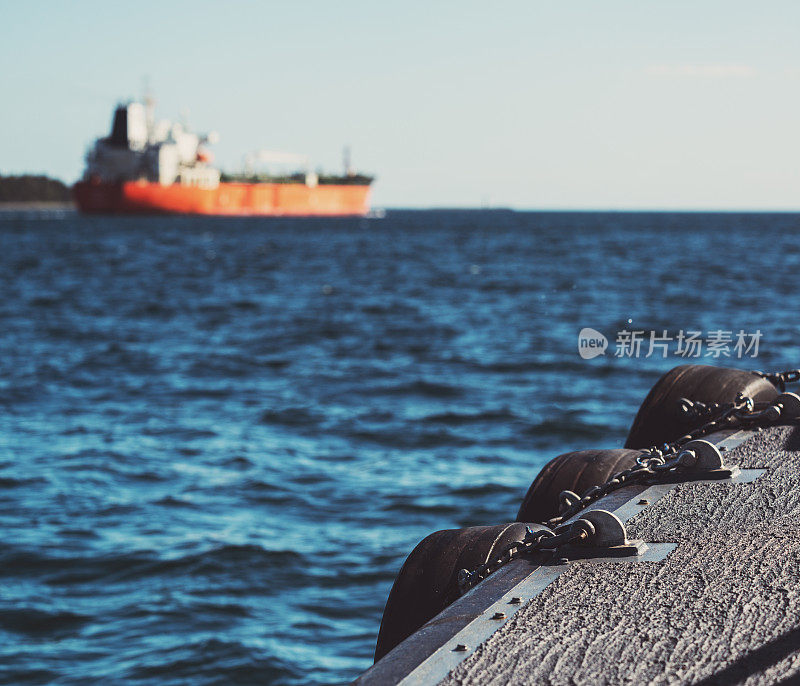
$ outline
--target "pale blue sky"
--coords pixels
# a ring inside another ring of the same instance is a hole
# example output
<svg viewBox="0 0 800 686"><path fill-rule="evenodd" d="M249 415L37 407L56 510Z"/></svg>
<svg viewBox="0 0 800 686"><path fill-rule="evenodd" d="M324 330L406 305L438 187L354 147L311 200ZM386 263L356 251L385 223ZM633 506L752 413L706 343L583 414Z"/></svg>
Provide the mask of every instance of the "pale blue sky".
<svg viewBox="0 0 800 686"><path fill-rule="evenodd" d="M800 199L800 2L598 0L503 2L169 2L0 2L0 172L42 171L73 181L81 174L85 146L108 129L115 101L141 94L143 77L148 76L162 117L176 118L185 109L195 130L218 130L217 159L230 170L251 150L266 148L307 153L317 165L338 171L343 143L351 144L356 167L377 174L375 206L475 206L484 203L521 208L609 208L798 209Z"/></svg>

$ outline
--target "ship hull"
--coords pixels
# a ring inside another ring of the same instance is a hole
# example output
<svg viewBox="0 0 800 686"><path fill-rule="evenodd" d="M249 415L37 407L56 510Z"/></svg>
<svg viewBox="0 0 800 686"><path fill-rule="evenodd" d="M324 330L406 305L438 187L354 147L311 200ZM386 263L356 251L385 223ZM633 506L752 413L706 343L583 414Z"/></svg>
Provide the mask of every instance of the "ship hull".
<svg viewBox="0 0 800 686"><path fill-rule="evenodd" d="M83 181L75 184L73 191L78 208L85 213L118 214L186 214L232 216L355 216L367 214L370 186L345 184L309 186L297 183L220 183L216 188L205 188L175 184L167 186L156 183L136 181L113 183Z"/></svg>

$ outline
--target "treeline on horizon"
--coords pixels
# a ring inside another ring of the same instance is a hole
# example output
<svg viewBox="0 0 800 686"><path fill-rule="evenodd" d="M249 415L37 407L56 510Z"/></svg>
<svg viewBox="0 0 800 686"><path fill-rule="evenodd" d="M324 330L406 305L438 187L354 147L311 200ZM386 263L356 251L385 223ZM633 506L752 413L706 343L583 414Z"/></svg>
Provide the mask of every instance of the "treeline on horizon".
<svg viewBox="0 0 800 686"><path fill-rule="evenodd" d="M12 175L6 176L0 175L0 203L17 202L67 202L71 200L71 188L59 180L42 175Z"/></svg>

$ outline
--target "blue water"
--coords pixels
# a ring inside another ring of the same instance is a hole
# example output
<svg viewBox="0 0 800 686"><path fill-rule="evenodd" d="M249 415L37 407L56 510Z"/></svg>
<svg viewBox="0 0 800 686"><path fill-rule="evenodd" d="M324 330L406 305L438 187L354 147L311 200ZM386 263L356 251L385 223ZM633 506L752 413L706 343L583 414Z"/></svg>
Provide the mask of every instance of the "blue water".
<svg viewBox="0 0 800 686"><path fill-rule="evenodd" d="M762 331L758 360L723 359L731 367L771 369L798 366L797 273L800 266L800 215L582 214L396 211L379 220L300 220L172 218L89 218L64 214L0 214L0 680L7 683L276 684L339 683L369 667L382 610L396 572L413 545L434 529L511 521L529 484L545 461L569 449L621 446L637 407L658 375L681 358L614 358L613 338L620 328ZM588 325L613 339L606 356L584 361L577 353L577 332Z"/></svg>

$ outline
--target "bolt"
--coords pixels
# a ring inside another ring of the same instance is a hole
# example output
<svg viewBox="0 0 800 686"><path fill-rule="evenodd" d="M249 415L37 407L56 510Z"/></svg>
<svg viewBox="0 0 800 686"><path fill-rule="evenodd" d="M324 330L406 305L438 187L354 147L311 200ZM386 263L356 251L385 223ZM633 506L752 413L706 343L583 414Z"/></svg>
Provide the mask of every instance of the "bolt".
<svg viewBox="0 0 800 686"><path fill-rule="evenodd" d="M457 644L453 650L459 652L463 652L467 650L467 646L464 644Z"/></svg>
<svg viewBox="0 0 800 686"><path fill-rule="evenodd" d="M558 559L558 564L567 564L569 563L569 559L566 557L562 557Z"/></svg>
<svg viewBox="0 0 800 686"><path fill-rule="evenodd" d="M497 620L503 619L506 618L506 614L503 612L496 612L492 617L492 619Z"/></svg>
<svg viewBox="0 0 800 686"><path fill-rule="evenodd" d="M521 604L521 598L519 597L512 597L509 602L511 604Z"/></svg>
<svg viewBox="0 0 800 686"><path fill-rule="evenodd" d="M651 502L647 499L643 499L645 498L641 499L638 502L639 505L647 505Z"/></svg>

